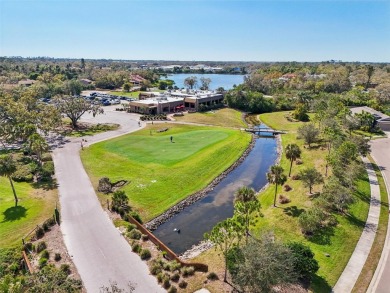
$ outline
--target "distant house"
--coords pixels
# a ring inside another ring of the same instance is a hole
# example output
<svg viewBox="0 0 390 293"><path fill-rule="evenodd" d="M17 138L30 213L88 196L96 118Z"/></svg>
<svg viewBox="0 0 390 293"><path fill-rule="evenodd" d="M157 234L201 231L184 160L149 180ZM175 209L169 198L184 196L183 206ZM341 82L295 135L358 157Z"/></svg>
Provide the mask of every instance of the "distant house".
<svg viewBox="0 0 390 293"><path fill-rule="evenodd" d="M85 85L89 85L93 82L91 80L87 79L80 79L80 82Z"/></svg>
<svg viewBox="0 0 390 293"><path fill-rule="evenodd" d="M29 87L35 83L36 81L29 79L25 79L27 80L22 80L18 82L19 85L23 85L24 86Z"/></svg>
<svg viewBox="0 0 390 293"><path fill-rule="evenodd" d="M147 80L146 79L139 75L130 75L129 80L132 84L137 85L141 85L143 81Z"/></svg>
<svg viewBox="0 0 390 293"><path fill-rule="evenodd" d="M371 114L375 117L376 123L377 126L383 131L390 131L390 118L389 116L371 108L366 106L362 106L364 107L354 107L350 108L351 112L354 114L361 114L363 111Z"/></svg>
<svg viewBox="0 0 390 293"><path fill-rule="evenodd" d="M288 81L294 78L296 78L297 75L292 73L288 73L283 75L277 80L284 81Z"/></svg>

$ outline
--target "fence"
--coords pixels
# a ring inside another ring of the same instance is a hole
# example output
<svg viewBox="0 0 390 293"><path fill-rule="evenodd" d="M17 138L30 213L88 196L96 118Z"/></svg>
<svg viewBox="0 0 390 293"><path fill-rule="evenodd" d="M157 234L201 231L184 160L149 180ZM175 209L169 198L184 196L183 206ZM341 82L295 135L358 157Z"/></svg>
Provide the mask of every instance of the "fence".
<svg viewBox="0 0 390 293"><path fill-rule="evenodd" d="M129 222L137 226L138 230L139 230L144 234L148 236L150 241L154 243L159 249L166 252L166 256L171 260L175 260L183 266L188 266L186 267L193 266L195 270L199 271L206 272L208 271L208 267L206 264L198 263L188 263L183 261L170 249L163 243L154 235L147 229L141 224L139 222L129 215Z"/></svg>

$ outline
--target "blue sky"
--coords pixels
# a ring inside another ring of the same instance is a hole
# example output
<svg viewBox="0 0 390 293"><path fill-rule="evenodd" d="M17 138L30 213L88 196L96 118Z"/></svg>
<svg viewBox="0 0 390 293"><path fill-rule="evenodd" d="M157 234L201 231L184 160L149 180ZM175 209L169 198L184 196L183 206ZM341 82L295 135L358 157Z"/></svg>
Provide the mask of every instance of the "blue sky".
<svg viewBox="0 0 390 293"><path fill-rule="evenodd" d="M0 56L40 56L82 58L178 60L255 61L318 61L329 60L390 62L390 1L322 1L318 0L306 1L276 1L188 0L174 1L88 0L68 1L48 0L44 1L34 0L0 0Z"/></svg>

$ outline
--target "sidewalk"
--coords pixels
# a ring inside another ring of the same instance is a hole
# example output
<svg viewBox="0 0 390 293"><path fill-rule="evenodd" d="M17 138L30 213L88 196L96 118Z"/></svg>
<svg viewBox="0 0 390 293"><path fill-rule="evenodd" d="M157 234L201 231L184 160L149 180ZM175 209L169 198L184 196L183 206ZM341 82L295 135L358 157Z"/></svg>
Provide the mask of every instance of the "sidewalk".
<svg viewBox="0 0 390 293"><path fill-rule="evenodd" d="M351 292L362 270L373 244L378 225L380 212L380 191L378 181L372 165L367 158L362 158L364 164L365 164L369 179L371 194L371 198L369 211L366 223L361 236L349 261L338 281L334 287L332 292L338 293L338 292L342 293Z"/></svg>

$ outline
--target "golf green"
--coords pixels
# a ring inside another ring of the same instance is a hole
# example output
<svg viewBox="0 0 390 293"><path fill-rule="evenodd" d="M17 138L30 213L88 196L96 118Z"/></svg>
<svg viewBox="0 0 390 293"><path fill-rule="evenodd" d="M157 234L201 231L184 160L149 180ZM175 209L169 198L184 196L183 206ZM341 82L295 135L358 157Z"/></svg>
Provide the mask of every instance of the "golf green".
<svg viewBox="0 0 390 293"><path fill-rule="evenodd" d="M124 179L129 181L129 184L123 187L130 199L130 204L141 213L144 220L148 220L162 213L174 204L195 192L203 188L238 159L246 149L250 141L250 135L238 130L214 127L208 127L189 125L165 124L163 125L152 125L147 128L134 133L96 144L83 151L81 155L85 167L96 188L100 177L108 177L113 181ZM102 201L107 197L101 195Z"/></svg>

